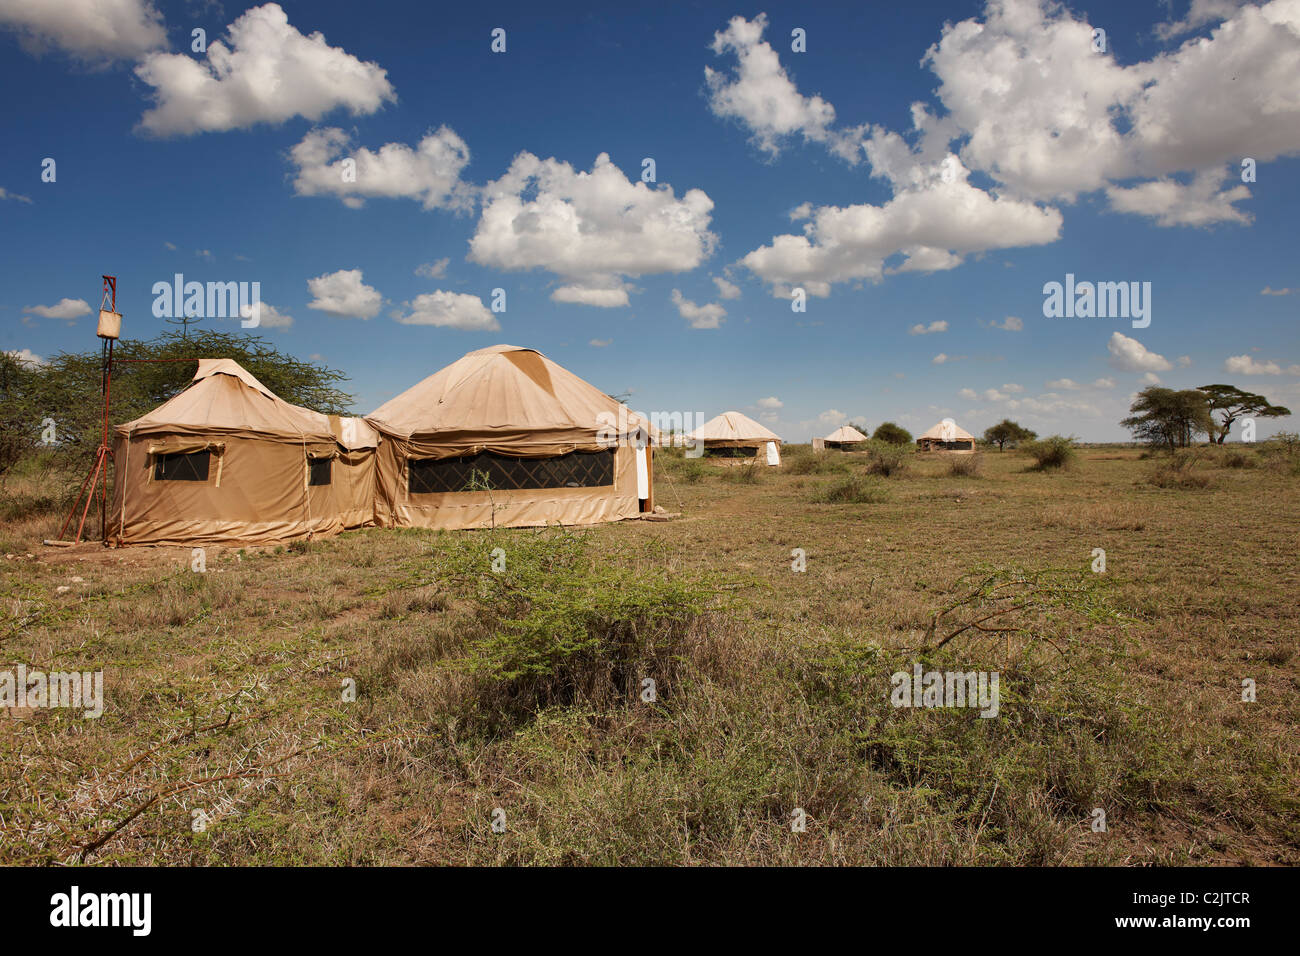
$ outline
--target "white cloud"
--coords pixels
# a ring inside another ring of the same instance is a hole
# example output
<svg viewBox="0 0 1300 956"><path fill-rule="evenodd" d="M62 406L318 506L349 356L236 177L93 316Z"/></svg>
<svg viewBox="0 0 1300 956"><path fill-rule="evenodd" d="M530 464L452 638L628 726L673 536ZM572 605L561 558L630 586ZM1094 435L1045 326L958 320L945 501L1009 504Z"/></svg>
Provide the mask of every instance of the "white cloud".
<svg viewBox="0 0 1300 956"><path fill-rule="evenodd" d="M761 150L773 156L779 152L783 140L799 133L806 141L819 142L853 165L862 159L861 143L866 127L835 131L835 109L820 96L804 97L779 62L779 55L762 37L768 23L766 16L760 12L751 22L740 16L733 17L725 30L715 33L711 48L716 55L734 54L737 62L731 77L705 66L710 108L717 117L737 120L752 133L752 142Z"/></svg>
<svg viewBox="0 0 1300 956"><path fill-rule="evenodd" d="M700 305L686 299L678 289L672 289L671 300L678 310L681 316L689 321L692 328L697 329L717 329L723 321L726 314L725 308L716 303L711 303Z"/></svg>
<svg viewBox="0 0 1300 956"><path fill-rule="evenodd" d="M446 271L450 261L450 258L442 258L431 263L421 264L414 270L416 275L433 279L440 279L445 277Z"/></svg>
<svg viewBox="0 0 1300 956"><path fill-rule="evenodd" d="M167 250L172 251L177 251L178 249L177 245L169 241L164 241L163 245Z"/></svg>
<svg viewBox="0 0 1300 956"><path fill-rule="evenodd" d="M973 389L967 387L959 390L959 397L971 401L977 400L980 394Z"/></svg>
<svg viewBox="0 0 1300 956"><path fill-rule="evenodd" d="M140 128L162 137L250 127L260 123L278 124L298 115L314 121L337 108L345 108L354 115L371 114L396 97L385 70L374 63L363 62L338 47L330 47L320 32L305 36L289 24L287 16L278 4L270 3L249 9L228 27L228 43L216 38L209 43L205 61L184 54L152 53L134 71L143 82L153 87L154 106L143 114Z"/></svg>
<svg viewBox="0 0 1300 956"><path fill-rule="evenodd" d="M23 312L33 314L43 318L69 320L73 320L92 311L90 305L83 299L74 299L64 297L52 306L39 305L24 307Z"/></svg>
<svg viewBox="0 0 1300 956"><path fill-rule="evenodd" d="M1218 22L1236 12L1245 0L1192 0L1186 16L1181 20L1157 24L1154 31L1157 36L1165 40L1180 36L1212 22Z"/></svg>
<svg viewBox="0 0 1300 956"><path fill-rule="evenodd" d="M711 279L715 284L718 290L720 298L727 300L733 300L741 297L741 290L737 285L720 276L715 276Z"/></svg>
<svg viewBox="0 0 1300 956"><path fill-rule="evenodd" d="M1015 316L1008 316L1000 323L994 320L991 324L992 327L1001 329L1007 331L1022 331L1024 327L1023 320Z"/></svg>
<svg viewBox="0 0 1300 956"><path fill-rule="evenodd" d="M1284 368L1275 361L1269 360L1258 362L1248 355L1244 354L1239 356L1232 356L1225 360L1223 370L1230 373L1245 375L1278 375L1282 374L1295 375L1300 374L1300 365L1294 364Z"/></svg>
<svg viewBox="0 0 1300 956"><path fill-rule="evenodd" d="M1109 359L1111 366L1125 371L1144 372L1167 371L1174 366L1164 357L1148 350L1138 340L1125 336L1118 332L1113 332L1108 344Z"/></svg>
<svg viewBox="0 0 1300 956"><path fill-rule="evenodd" d="M593 347L600 348L607 347L612 344L613 339L604 339L594 338L589 341L589 345Z"/></svg>
<svg viewBox="0 0 1300 956"><path fill-rule="evenodd" d="M494 331L501 328L492 312L485 306L479 297L471 294L438 290L434 292L418 295L410 305L410 310L407 314L395 313L393 318L400 323L411 325L427 325L473 331Z"/></svg>
<svg viewBox="0 0 1300 956"><path fill-rule="evenodd" d="M1114 379L1107 377L1103 377L1095 380L1092 384L1092 388L1103 389L1109 389L1115 387L1116 383Z"/></svg>
<svg viewBox="0 0 1300 956"><path fill-rule="evenodd" d="M932 364L939 365L944 364L949 361L950 357L944 353L938 353L932 360Z"/></svg>
<svg viewBox="0 0 1300 956"><path fill-rule="evenodd" d="M309 292L315 297L306 307L341 317L373 318L379 311L384 299L376 289L364 283L362 269L351 269L328 273L308 280Z"/></svg>
<svg viewBox="0 0 1300 956"><path fill-rule="evenodd" d="M1178 356L1176 360L1176 365L1181 368L1189 368L1193 363L1189 355Z"/></svg>
<svg viewBox="0 0 1300 956"><path fill-rule="evenodd" d="M1290 288L1286 288L1274 289L1268 286L1261 290L1261 295L1274 296L1285 296L1293 293L1297 290Z"/></svg>
<svg viewBox="0 0 1300 956"><path fill-rule="evenodd" d="M937 320L932 322L928 326L919 323L912 326L909 330L909 335L921 335L946 332L950 326L946 320Z"/></svg>
<svg viewBox="0 0 1300 956"><path fill-rule="evenodd" d="M30 53L39 54L52 47L58 47L79 58L89 60L132 59L167 43L167 38L161 15L149 0L0 0L0 26L18 32L22 46Z"/></svg>
<svg viewBox="0 0 1300 956"><path fill-rule="evenodd" d="M1149 372L1144 373L1141 379L1142 382L1148 385L1157 385L1161 383L1160 377L1153 372L1147 371Z"/></svg>
<svg viewBox="0 0 1300 956"><path fill-rule="evenodd" d="M808 209L802 235L783 234L739 260L749 270L772 285L774 293L781 297L789 287L801 286L811 295L826 297L833 283L859 279L878 280L886 273L947 270L958 266L967 255L996 248L1038 245L1057 240L1063 220L1059 211L1026 202L998 197L966 183L967 170L951 163L952 180L936 166L932 176L919 185L902 188L884 205L827 206ZM885 261L901 255L902 263L885 268Z"/></svg>
<svg viewBox="0 0 1300 956"><path fill-rule="evenodd" d="M552 300L602 306L628 305L627 277L692 270L711 254L717 241L709 226L713 202L701 189L690 189L678 200L670 186L651 187L641 181L630 182L603 152L588 173L553 158L544 160L522 151L502 177L483 188L483 210L470 243L469 261L504 270L544 269L562 278L566 285L552 294Z"/></svg>
<svg viewBox="0 0 1300 956"><path fill-rule="evenodd" d="M784 408L784 403L775 396L771 396L758 399L756 405L760 408L772 410Z"/></svg>
<svg viewBox="0 0 1300 956"><path fill-rule="evenodd" d="M827 426L844 424L849 417L837 409L829 409L819 414L817 418L817 423Z"/></svg>
<svg viewBox="0 0 1300 956"><path fill-rule="evenodd" d="M294 321L292 316L281 312L273 306L264 302L246 305L241 308L241 315L243 319L251 319L256 317L258 321L256 328L288 328L292 326Z"/></svg>
<svg viewBox="0 0 1300 956"><path fill-rule="evenodd" d="M47 360L28 349L24 348L17 350L6 350L5 354L11 357L21 364L29 366L42 366L48 364Z"/></svg>
<svg viewBox="0 0 1300 956"><path fill-rule="evenodd" d="M1146 182L1131 188L1108 187L1106 193L1112 209L1119 212L1130 213L1154 218L1159 226L1206 226L1223 222L1249 223L1254 220L1251 215L1236 208L1233 203L1250 197L1249 189L1240 183L1229 189L1222 188L1228 177L1228 170L1220 168L1197 173L1187 185L1167 178Z"/></svg>
<svg viewBox="0 0 1300 956"><path fill-rule="evenodd" d="M1062 378L1046 382L1046 387L1051 390L1059 391L1070 390L1077 390L1083 387L1080 384L1068 378Z"/></svg>
<svg viewBox="0 0 1300 956"><path fill-rule="evenodd" d="M11 192L0 186L0 201L7 200L12 200L26 204L31 204L32 200L27 196Z"/></svg>
<svg viewBox="0 0 1300 956"><path fill-rule="evenodd" d="M464 211L472 206L473 188L459 179L470 160L469 149L463 139L447 126L426 134L414 149L402 143L387 143L374 152L364 147L349 149L349 135L337 127L312 130L290 151L290 159L297 168L293 189L299 195L334 195L350 208L360 208L366 198L403 198L419 200L425 209L445 208Z"/></svg>

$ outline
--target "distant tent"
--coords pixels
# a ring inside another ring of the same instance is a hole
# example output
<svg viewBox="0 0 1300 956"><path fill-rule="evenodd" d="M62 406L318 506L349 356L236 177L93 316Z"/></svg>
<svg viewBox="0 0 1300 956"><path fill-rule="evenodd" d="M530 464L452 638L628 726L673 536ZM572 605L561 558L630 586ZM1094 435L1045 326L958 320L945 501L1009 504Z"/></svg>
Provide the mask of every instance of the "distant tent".
<svg viewBox="0 0 1300 956"><path fill-rule="evenodd" d="M374 465L379 435L361 419L329 416L285 402L232 359L201 359L190 386L150 413L115 428L114 452L115 478L110 534L118 544L253 544L332 533L373 523Z"/></svg>
<svg viewBox="0 0 1300 956"><path fill-rule="evenodd" d="M916 439L918 449L922 451L940 451L962 453L973 453L975 440L973 436L958 426L950 419L946 419L933 426Z"/></svg>
<svg viewBox="0 0 1300 956"><path fill-rule="evenodd" d="M727 411L705 423L687 436L691 442L702 442L706 455L725 458L766 458L768 464L780 465L779 452L783 439L757 422L738 412Z"/></svg>
<svg viewBox="0 0 1300 956"><path fill-rule="evenodd" d="M393 398L365 418L383 437L377 469L376 522L383 527L413 526L452 529L497 526L579 525L630 518L654 509L648 421L535 350L501 344L471 352Z"/></svg>
<svg viewBox="0 0 1300 956"><path fill-rule="evenodd" d="M867 441L868 437L851 426L844 425L825 437L823 441L826 447L839 448Z"/></svg>

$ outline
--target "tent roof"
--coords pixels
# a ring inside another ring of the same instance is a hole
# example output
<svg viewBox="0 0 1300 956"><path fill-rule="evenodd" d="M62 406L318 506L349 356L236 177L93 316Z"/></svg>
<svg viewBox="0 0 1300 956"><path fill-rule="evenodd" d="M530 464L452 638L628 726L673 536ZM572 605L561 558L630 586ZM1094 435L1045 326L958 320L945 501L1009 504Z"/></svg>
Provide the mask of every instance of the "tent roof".
<svg viewBox="0 0 1300 956"><path fill-rule="evenodd" d="M949 442L956 441L974 441L974 437L951 421L947 419L937 423L917 438Z"/></svg>
<svg viewBox="0 0 1300 956"><path fill-rule="evenodd" d="M855 443L868 440L867 436L850 426L844 425L837 429L829 435L825 436L824 441L840 443Z"/></svg>
<svg viewBox="0 0 1300 956"><path fill-rule="evenodd" d="M601 426L614 427L621 421L628 423L628 432L648 421L534 349L499 344L469 353L396 396L364 418L383 432L404 438L441 433L517 435L522 432L534 434L530 441L571 441L580 435L589 439Z"/></svg>
<svg viewBox="0 0 1300 956"><path fill-rule="evenodd" d="M198 433L216 431L270 435L298 439L336 441L348 448L376 447L379 435L359 419L330 416L288 403L276 395L247 370L231 359L198 359L198 369L190 384L174 397L134 421L116 426L118 432L161 432Z"/></svg>
<svg viewBox="0 0 1300 956"><path fill-rule="evenodd" d="M716 441L783 441L779 436L754 420L736 411L727 411L715 417L690 433L689 437L695 440Z"/></svg>

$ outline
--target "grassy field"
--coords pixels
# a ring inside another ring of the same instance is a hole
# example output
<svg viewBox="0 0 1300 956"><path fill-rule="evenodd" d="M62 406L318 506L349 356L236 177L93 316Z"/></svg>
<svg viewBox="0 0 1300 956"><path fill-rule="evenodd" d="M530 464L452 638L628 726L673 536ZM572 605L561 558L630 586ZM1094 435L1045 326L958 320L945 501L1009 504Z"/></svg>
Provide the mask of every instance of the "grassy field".
<svg viewBox="0 0 1300 956"><path fill-rule="evenodd" d="M60 518L11 505L0 531L0 667L105 671L105 714L95 721L62 710L0 711L0 862L147 864L1294 864L1300 861L1300 661L1296 660L1300 499L1295 465L1221 448L1183 469L1130 448L1085 448L1065 471L1035 471L1023 453L981 453L971 475L952 475L949 458L908 456L889 477L872 474L867 456L788 448L781 470L714 466L664 451L656 458L658 503L681 518L574 530L452 532L370 530L284 548L206 551L206 573L192 572L189 549L43 549ZM923 668L1000 673L1000 712L892 707L890 674ZM1105 549L1105 573L1094 573L1094 549ZM1245 679L1255 681L1257 700L1242 701ZM795 548L804 550L806 571L792 571Z"/></svg>

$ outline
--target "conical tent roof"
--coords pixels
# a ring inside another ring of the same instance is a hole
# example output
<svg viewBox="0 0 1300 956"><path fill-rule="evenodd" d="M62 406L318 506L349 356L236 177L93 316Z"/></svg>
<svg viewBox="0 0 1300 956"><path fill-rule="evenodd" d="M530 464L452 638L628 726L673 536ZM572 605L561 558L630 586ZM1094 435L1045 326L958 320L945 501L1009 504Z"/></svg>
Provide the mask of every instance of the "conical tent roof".
<svg viewBox="0 0 1300 956"><path fill-rule="evenodd" d="M365 418L382 432L402 438L465 435L490 435L508 441L512 435L533 444L559 444L590 439L599 429L617 427L626 435L648 422L596 388L533 349L498 345L471 352L391 399Z"/></svg>
<svg viewBox="0 0 1300 956"><path fill-rule="evenodd" d="M947 442L960 441L974 441L974 436L959 427L952 421L947 419L937 423L917 438L919 440L924 439Z"/></svg>
<svg viewBox="0 0 1300 956"><path fill-rule="evenodd" d="M838 443L855 443L869 440L866 436L851 426L845 425L837 429L829 435L824 438L824 441Z"/></svg>
<svg viewBox="0 0 1300 956"><path fill-rule="evenodd" d="M337 441L349 448L375 447L378 436L362 421L326 415L286 402L261 383L258 379L232 359L199 359L197 371L189 386L171 399L134 421L116 426L116 432L126 435L131 433L208 434L217 432L314 441Z"/></svg>
<svg viewBox="0 0 1300 956"><path fill-rule="evenodd" d="M693 440L712 441L783 441L778 435L752 419L736 411L727 411L715 417L690 433L689 438Z"/></svg>

